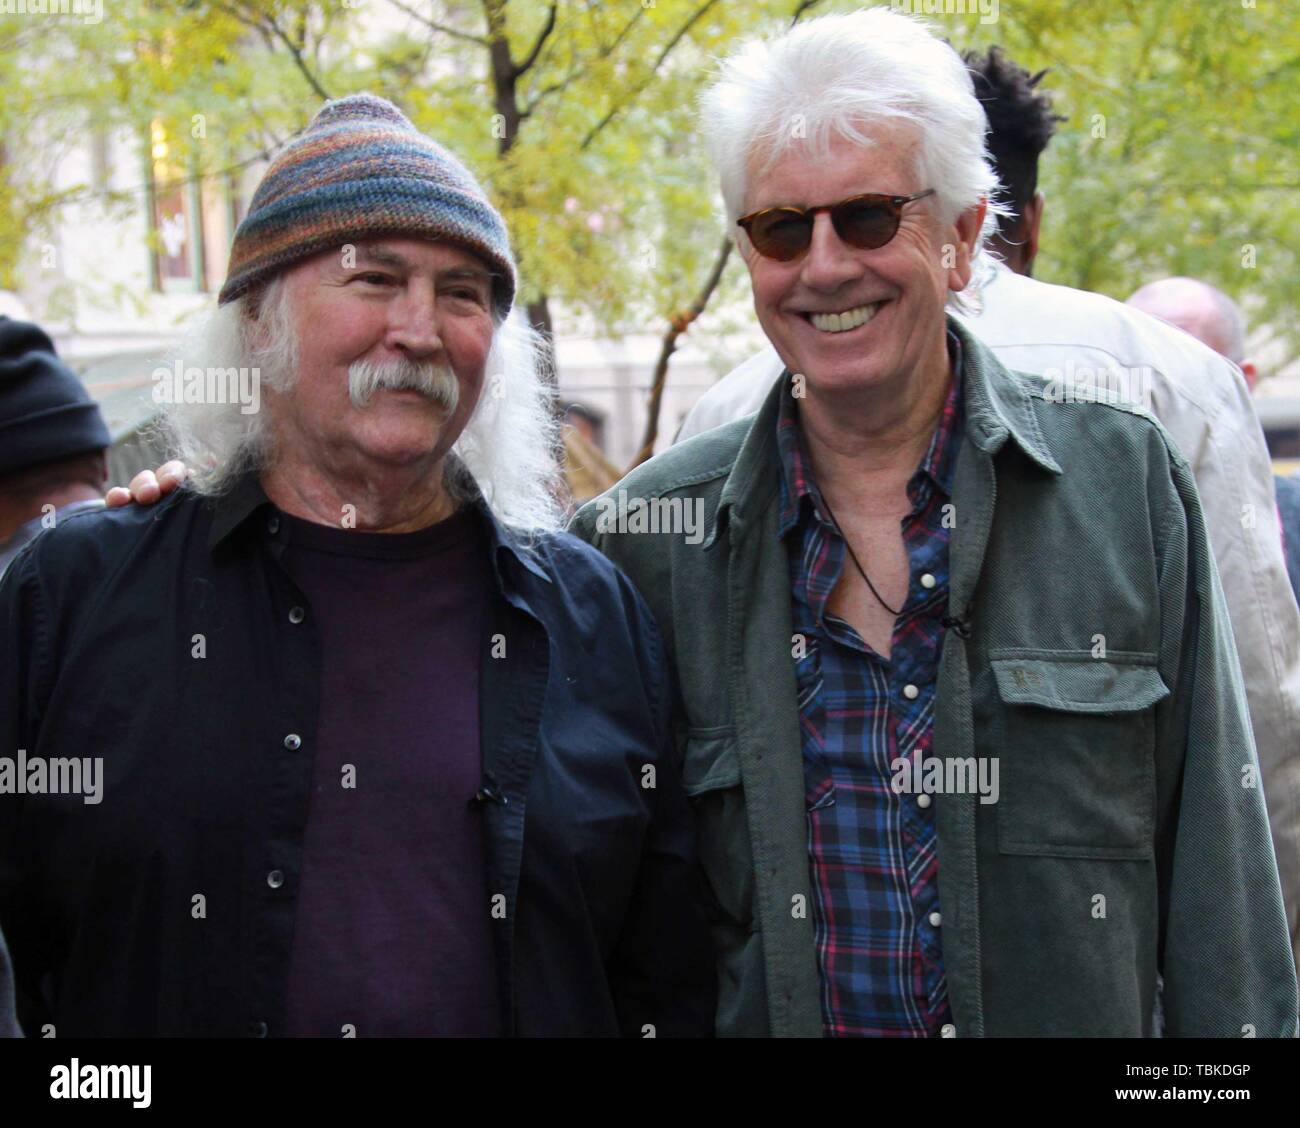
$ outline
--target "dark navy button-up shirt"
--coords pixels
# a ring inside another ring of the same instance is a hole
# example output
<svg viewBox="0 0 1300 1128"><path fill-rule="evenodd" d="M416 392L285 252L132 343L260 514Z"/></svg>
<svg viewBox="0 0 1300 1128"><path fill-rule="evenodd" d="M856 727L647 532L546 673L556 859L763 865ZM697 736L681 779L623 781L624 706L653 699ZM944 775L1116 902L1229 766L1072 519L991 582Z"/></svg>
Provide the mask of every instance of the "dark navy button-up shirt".
<svg viewBox="0 0 1300 1128"><path fill-rule="evenodd" d="M321 747L322 634L313 602L286 566L295 530L250 477L215 501L183 489L156 505L77 515L38 537L19 554L0 587L0 758L98 758L103 766L97 803L73 793L0 793L0 925L12 954L20 1020L31 1035L52 1024L58 1036L274 1036L285 1033L294 927L299 918L313 762ZM487 890L481 909L489 923L504 1033L562 1035L705 1033L712 1029L716 988L707 932L698 904L691 826L672 734L671 693L658 629L640 596L606 558L568 534L524 535L500 525L479 499L489 597L482 623L478 724L482 787L464 797L483 820ZM363 714L377 703L358 697L350 706Z"/></svg>

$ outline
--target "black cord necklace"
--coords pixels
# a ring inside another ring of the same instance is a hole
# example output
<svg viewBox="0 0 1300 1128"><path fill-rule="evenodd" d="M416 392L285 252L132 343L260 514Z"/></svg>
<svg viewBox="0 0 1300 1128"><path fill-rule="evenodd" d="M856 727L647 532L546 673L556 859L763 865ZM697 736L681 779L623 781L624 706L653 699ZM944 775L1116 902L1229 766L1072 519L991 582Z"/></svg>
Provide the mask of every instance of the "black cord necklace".
<svg viewBox="0 0 1300 1128"><path fill-rule="evenodd" d="M834 514L826 495L822 492L821 500L833 525L843 541L853 562L872 593L881 605L897 619L902 613L901 609L895 610L886 603L875 588L865 570L858 559L850 542Z"/></svg>

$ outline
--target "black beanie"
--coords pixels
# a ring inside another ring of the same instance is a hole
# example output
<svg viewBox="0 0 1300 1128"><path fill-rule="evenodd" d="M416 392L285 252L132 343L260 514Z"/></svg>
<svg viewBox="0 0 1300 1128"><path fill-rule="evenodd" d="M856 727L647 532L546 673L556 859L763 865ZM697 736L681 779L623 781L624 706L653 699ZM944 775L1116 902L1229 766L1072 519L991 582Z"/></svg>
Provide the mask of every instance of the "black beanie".
<svg viewBox="0 0 1300 1128"><path fill-rule="evenodd" d="M106 449L112 441L99 409L76 374L58 359L51 340L37 325L0 316L0 477L48 462Z"/></svg>

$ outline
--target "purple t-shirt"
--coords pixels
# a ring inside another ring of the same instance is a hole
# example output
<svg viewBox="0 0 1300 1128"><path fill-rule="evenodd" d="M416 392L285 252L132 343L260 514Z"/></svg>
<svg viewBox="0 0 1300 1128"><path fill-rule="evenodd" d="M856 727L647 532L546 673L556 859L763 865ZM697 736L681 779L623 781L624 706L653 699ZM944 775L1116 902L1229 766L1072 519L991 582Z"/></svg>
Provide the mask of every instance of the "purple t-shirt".
<svg viewBox="0 0 1300 1128"><path fill-rule="evenodd" d="M481 815L467 806L480 785L479 672L489 591L488 544L480 515L468 508L428 529L408 534L374 534L325 526L287 517L291 532L284 562L305 596L322 645L321 703L289 974L286 1033L339 1037L349 1023L358 1035L496 1035L500 1025Z"/></svg>

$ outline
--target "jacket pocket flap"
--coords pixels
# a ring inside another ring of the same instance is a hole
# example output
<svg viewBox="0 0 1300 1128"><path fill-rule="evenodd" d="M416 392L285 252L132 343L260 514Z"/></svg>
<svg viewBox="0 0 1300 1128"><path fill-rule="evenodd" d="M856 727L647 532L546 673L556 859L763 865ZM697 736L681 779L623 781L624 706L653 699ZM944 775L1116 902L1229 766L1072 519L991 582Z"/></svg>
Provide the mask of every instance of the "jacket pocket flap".
<svg viewBox="0 0 1300 1128"><path fill-rule="evenodd" d="M688 732L683 767L683 786L686 794L691 797L707 792L739 786L741 779L740 764L735 734L733 730L725 734L696 735Z"/></svg>
<svg viewBox="0 0 1300 1128"><path fill-rule="evenodd" d="M1043 655L990 658L1000 696L1005 703L1087 714L1115 714L1139 712L1168 696L1169 692L1154 665L1135 662L1093 659L1087 651L1078 656L1047 657Z"/></svg>

